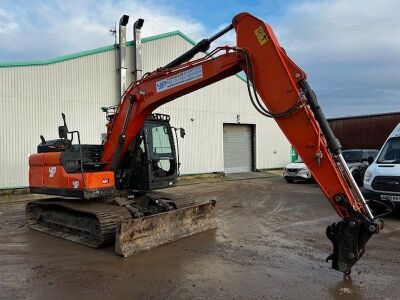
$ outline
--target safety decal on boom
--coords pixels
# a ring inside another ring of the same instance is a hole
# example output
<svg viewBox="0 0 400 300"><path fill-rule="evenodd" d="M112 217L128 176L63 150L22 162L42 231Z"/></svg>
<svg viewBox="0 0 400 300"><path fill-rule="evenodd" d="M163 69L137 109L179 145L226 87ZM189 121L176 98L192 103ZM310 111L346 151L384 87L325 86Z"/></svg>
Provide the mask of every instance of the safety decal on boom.
<svg viewBox="0 0 400 300"><path fill-rule="evenodd" d="M259 43L260 43L261 46L265 44L268 40L267 36L262 26L259 26L259 27L254 30L256 31L254 31Z"/></svg>
<svg viewBox="0 0 400 300"><path fill-rule="evenodd" d="M156 82L156 92L158 93L181 85L201 78L203 77L202 66L197 66L195 67L190 69L182 72L178 74L162 80Z"/></svg>

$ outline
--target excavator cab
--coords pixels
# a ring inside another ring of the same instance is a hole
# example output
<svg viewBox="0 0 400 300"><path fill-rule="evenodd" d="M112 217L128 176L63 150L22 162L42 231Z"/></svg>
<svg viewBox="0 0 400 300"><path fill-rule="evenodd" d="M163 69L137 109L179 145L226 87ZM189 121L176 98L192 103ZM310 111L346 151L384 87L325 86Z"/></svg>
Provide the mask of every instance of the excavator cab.
<svg viewBox="0 0 400 300"><path fill-rule="evenodd" d="M145 191L170 187L175 186L178 173L177 153L170 124L170 116L163 114L150 114L147 119L140 133L132 143L129 149L121 163L116 175L117 179L117 189L127 189Z"/></svg>
<svg viewBox="0 0 400 300"><path fill-rule="evenodd" d="M31 155L30 171L33 179L35 173L40 172L43 182L47 179L45 175L47 167L42 167L49 157L57 156L57 162L52 162L48 169L58 168L61 177L52 185L38 187L34 182L30 184L32 192L74 197L91 198L113 194L115 190L134 192L143 192L175 186L178 172L177 154L170 124L170 116L162 114L150 114L140 133L130 146L127 152L114 172L115 178L115 189L110 185L112 172L102 171L107 163L101 161L101 156L103 149L103 145L88 145L80 143L80 135L78 131L69 131L65 119L66 115L62 114L64 124L58 127L59 139L46 141L41 135L41 142L37 148L38 154ZM97 186L93 186L88 189L87 183L98 177L105 177L98 181ZM77 183L84 172L92 178L83 179ZM78 135L78 144L72 144L74 134ZM107 182L107 188L102 186ZM72 186L68 183L73 181Z"/></svg>

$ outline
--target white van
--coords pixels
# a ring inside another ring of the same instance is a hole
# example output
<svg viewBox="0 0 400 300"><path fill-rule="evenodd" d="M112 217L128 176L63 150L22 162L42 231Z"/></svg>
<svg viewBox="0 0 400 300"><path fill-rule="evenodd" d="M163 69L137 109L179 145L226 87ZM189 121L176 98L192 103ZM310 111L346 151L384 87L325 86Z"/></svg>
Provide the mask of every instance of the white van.
<svg viewBox="0 0 400 300"><path fill-rule="evenodd" d="M363 191L365 194L366 199L377 200L384 202L391 202L393 205L397 202L400 206L400 124L398 124L385 142L374 162L369 166L365 172L363 183Z"/></svg>

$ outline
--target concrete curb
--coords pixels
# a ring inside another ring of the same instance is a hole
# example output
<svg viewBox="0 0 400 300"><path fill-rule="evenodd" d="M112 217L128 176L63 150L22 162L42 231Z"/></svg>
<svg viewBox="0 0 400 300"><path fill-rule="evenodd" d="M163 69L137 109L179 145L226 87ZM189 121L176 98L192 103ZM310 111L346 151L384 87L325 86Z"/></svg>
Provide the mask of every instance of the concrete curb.
<svg viewBox="0 0 400 300"><path fill-rule="evenodd" d="M31 201L34 200L46 199L54 196L43 195L33 194L22 194L20 195L16 195L0 196L0 204L14 203Z"/></svg>
<svg viewBox="0 0 400 300"><path fill-rule="evenodd" d="M229 174L225 176L193 178L178 179L178 186L182 186L202 184L222 182L233 181L250 180L259 179L263 179L280 176L278 175L282 174L274 171L265 171L261 172L250 173L236 174ZM3 195L0 194L0 204L24 202L35 200L45 199L50 198L55 196L48 195L44 195L25 193L15 194L11 194Z"/></svg>

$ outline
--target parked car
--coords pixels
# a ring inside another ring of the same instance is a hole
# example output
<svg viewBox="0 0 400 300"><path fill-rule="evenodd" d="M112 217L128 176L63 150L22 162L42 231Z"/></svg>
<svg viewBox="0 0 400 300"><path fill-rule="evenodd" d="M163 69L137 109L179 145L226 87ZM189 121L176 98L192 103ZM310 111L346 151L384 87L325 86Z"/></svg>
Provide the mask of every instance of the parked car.
<svg viewBox="0 0 400 300"><path fill-rule="evenodd" d="M398 124L385 142L379 153L377 158L368 168L365 173L363 184L363 191L367 199L390 204L393 208L400 207L400 124Z"/></svg>
<svg viewBox="0 0 400 300"><path fill-rule="evenodd" d="M356 182L360 185L362 185L364 174L369 165L374 161L380 150L372 149L352 149L342 151L342 154ZM283 170L283 177L288 183L292 183L296 180L302 180L304 181L312 179L312 176L306 165L304 163L300 157L299 159L292 163L289 163Z"/></svg>
<svg viewBox="0 0 400 300"><path fill-rule="evenodd" d="M307 181L312 179L312 177L311 173L307 167L304 163L301 158L298 158L297 160L293 162L288 164L283 170L283 177L288 183L292 183L296 180Z"/></svg>
<svg viewBox="0 0 400 300"><path fill-rule="evenodd" d="M380 151L376 149L351 149L349 150L342 150L342 154L353 177L357 183L357 184L362 185L365 172L369 166L374 161Z"/></svg>

